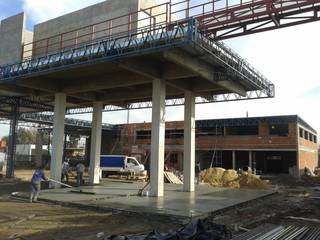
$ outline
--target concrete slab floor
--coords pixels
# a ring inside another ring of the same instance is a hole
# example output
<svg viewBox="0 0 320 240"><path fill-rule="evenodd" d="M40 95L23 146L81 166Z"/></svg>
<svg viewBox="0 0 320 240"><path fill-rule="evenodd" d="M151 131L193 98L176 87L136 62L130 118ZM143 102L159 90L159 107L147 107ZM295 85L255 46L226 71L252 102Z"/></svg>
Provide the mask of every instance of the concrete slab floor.
<svg viewBox="0 0 320 240"><path fill-rule="evenodd" d="M47 201L52 201L69 204L75 204L103 209L108 209L153 214L161 214L170 215L178 217L199 217L208 215L221 210L259 198L275 193L273 191L267 190L237 189L219 188L215 188L205 185L196 185L196 191L192 193L182 192L182 185L165 184L165 196L158 198L145 196L141 197L137 196L138 190L142 188L145 183L139 182L135 182L131 183L127 182L103 181L99 186L87 186L71 189L55 189L45 190L41 192L40 199ZM81 190L84 192L91 192L96 194L75 193L70 191Z"/></svg>

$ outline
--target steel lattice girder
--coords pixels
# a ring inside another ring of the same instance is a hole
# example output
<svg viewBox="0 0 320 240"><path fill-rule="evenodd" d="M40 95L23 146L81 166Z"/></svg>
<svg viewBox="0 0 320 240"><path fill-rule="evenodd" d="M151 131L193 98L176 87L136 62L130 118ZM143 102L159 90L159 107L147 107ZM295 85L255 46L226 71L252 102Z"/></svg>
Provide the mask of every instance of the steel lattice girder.
<svg viewBox="0 0 320 240"><path fill-rule="evenodd" d="M50 105L37 100L32 100L27 98L17 97L0 97L0 111L2 110L1 108L10 106L17 105L21 108L27 108L36 111L53 111L53 106Z"/></svg>
<svg viewBox="0 0 320 240"><path fill-rule="evenodd" d="M235 81L243 80L248 81L254 86L255 90L269 91L271 82L237 54L222 43L216 42L208 38L198 29L198 24L196 20L192 19L183 24L178 22L171 26L171 31L168 31L166 26L161 26L155 29L144 29L136 33L114 39L109 39L95 43L90 43L82 47L61 52L42 57L24 61L16 64L0 67L0 80L5 81L12 81L19 78L36 74L43 74L64 69L68 69L85 64L95 64L100 62L122 60L130 57L149 53L153 53L160 50L171 49L180 46L191 45L206 52L211 58L221 66L229 77Z"/></svg>
<svg viewBox="0 0 320 240"><path fill-rule="evenodd" d="M248 1L236 6L231 6L227 8L204 14L201 16L196 17L200 24L200 30L216 40L221 40L240 36L287 27L306 23L320 20L318 13L320 10L320 0L259 0L257 1Z"/></svg>

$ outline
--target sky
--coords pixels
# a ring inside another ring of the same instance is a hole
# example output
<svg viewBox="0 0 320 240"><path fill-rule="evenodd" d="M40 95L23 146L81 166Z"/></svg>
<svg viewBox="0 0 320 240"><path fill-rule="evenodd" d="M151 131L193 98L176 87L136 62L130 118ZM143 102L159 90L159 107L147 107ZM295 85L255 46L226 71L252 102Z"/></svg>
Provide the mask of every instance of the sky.
<svg viewBox="0 0 320 240"><path fill-rule="evenodd" d="M320 112L319 108L320 98L320 81L319 60L320 46L319 42L320 36L320 22L315 22L282 29L235 38L226 41L224 42L250 63L271 81L276 85L276 97L272 99L256 100L223 103L203 104L196 106L196 119L227 118L245 117L247 112L250 117L259 116L286 115L299 115L320 133ZM0 20L19 13L25 11L27 15L27 29L32 30L34 25L47 20L82 8L105 0L0 0ZM119 112L104 113L103 117L103 121L107 123L125 123L127 120L127 111ZM130 111L130 122L147 122L151 121L151 110L138 110ZM177 120L183 120L183 107L171 107L166 109L166 120L170 121ZM0 136L7 135L8 127L0 124ZM91 119L89 115L74 116L85 119Z"/></svg>

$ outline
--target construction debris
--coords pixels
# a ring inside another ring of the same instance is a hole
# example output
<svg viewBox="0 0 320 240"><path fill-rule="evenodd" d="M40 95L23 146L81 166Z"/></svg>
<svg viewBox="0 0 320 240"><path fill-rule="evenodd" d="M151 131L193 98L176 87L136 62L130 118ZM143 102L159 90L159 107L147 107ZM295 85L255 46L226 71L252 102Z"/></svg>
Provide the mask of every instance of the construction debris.
<svg viewBox="0 0 320 240"><path fill-rule="evenodd" d="M200 176L203 182L207 183L214 187L219 187L242 188L266 189L267 188L267 184L256 175L253 174L248 172L243 172L242 174L238 174L235 170L226 170L222 168L210 168L205 170L200 173Z"/></svg>
<svg viewBox="0 0 320 240"><path fill-rule="evenodd" d="M165 180L167 180L167 182L175 184L183 184L183 182L172 172L165 171L164 174Z"/></svg>
<svg viewBox="0 0 320 240"><path fill-rule="evenodd" d="M290 216L285 217L288 219L295 220L306 221L310 222L319 223L320 225L320 221L319 219L309 218L298 217Z"/></svg>
<svg viewBox="0 0 320 240"><path fill-rule="evenodd" d="M174 240L178 239L183 240L195 239L210 240L228 240L232 237L230 232L225 225L221 225L213 223L209 218L202 220L195 220L181 228L180 230L166 234L162 234L157 231L153 231L147 234L133 235L130 236L114 235L104 239L109 240L118 240L122 239L133 240Z"/></svg>
<svg viewBox="0 0 320 240"><path fill-rule="evenodd" d="M279 226L271 224L266 224L258 227L248 232L242 234L236 237L232 238L232 240L237 240L260 239L266 239L264 240L271 239L275 240L304 239L313 239L315 240L320 238L320 228L316 228L307 226Z"/></svg>

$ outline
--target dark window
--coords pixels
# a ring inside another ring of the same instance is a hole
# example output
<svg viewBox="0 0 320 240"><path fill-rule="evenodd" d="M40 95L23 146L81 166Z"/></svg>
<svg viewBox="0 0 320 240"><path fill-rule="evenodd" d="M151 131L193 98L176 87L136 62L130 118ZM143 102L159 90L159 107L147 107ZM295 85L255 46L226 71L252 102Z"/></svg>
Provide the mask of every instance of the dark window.
<svg viewBox="0 0 320 240"><path fill-rule="evenodd" d="M303 134L304 130L301 128L299 128L299 134L300 138L303 138Z"/></svg>
<svg viewBox="0 0 320 240"><path fill-rule="evenodd" d="M314 135L314 143L317 143L317 137L318 136Z"/></svg>
<svg viewBox="0 0 320 240"><path fill-rule="evenodd" d="M165 137L168 138L174 139L179 138L183 138L184 136L184 130L182 129L169 129L165 131Z"/></svg>
<svg viewBox="0 0 320 240"><path fill-rule="evenodd" d="M313 139L314 135L310 133L309 136L309 141L313 141Z"/></svg>
<svg viewBox="0 0 320 240"><path fill-rule="evenodd" d="M137 131L136 132L136 139L151 139L151 130L139 130Z"/></svg>
<svg viewBox="0 0 320 240"><path fill-rule="evenodd" d="M270 123L269 128L270 135L287 136L288 136L289 131L288 126L288 124L271 124Z"/></svg>
<svg viewBox="0 0 320 240"><path fill-rule="evenodd" d="M309 132L305 131L304 133L304 137L307 141L309 137L308 138L309 134Z"/></svg>
<svg viewBox="0 0 320 240"><path fill-rule="evenodd" d="M227 130L227 135L258 135L258 126L239 126L235 127L228 127Z"/></svg>
<svg viewBox="0 0 320 240"><path fill-rule="evenodd" d="M213 127L209 128L209 127L207 128L198 128L196 133L196 137L203 136L224 136L224 127Z"/></svg>

